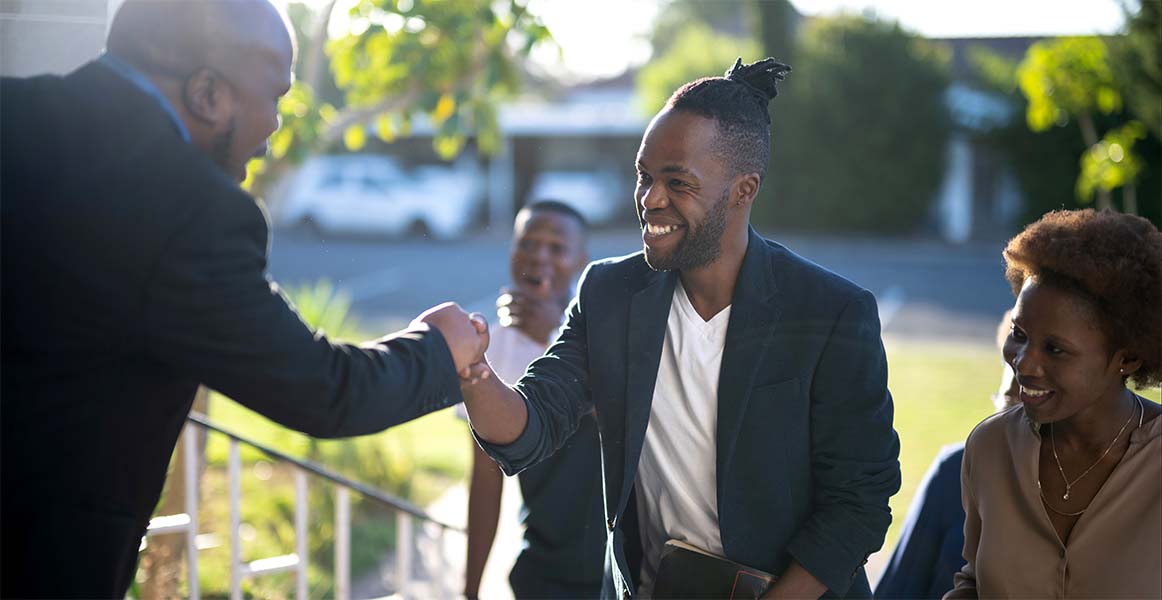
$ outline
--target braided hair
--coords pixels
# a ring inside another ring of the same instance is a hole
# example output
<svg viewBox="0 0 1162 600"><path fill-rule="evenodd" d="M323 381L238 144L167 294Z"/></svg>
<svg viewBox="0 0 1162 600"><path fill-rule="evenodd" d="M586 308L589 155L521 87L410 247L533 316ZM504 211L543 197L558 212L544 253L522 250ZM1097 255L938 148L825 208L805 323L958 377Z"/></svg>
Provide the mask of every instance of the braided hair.
<svg viewBox="0 0 1162 600"><path fill-rule="evenodd" d="M765 175L770 153L770 117L767 110L769 102L778 94L777 85L792 68L770 57L744 66L740 57L723 77L707 77L687 83L674 92L667 102L666 108L691 112L716 121L718 134L713 149L732 169L732 174L757 173L762 179Z"/></svg>

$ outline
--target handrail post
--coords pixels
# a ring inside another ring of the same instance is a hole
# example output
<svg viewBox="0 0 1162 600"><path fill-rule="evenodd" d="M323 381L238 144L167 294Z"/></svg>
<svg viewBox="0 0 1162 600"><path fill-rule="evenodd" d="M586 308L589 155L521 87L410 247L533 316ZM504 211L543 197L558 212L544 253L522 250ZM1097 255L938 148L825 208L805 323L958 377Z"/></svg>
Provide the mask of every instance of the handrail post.
<svg viewBox="0 0 1162 600"><path fill-rule="evenodd" d="M397 576L398 586L397 593L402 597L407 597L407 591L410 586L412 566L413 536L411 515L403 511L397 511L396 545L397 555Z"/></svg>
<svg viewBox="0 0 1162 600"><path fill-rule="evenodd" d="M198 432L197 427L192 423L185 426L185 438L182 443L183 447L185 495L185 509L189 519L187 534L188 596L193 600L198 600L200 596L200 587L196 538L199 530L199 488L197 446Z"/></svg>
<svg viewBox="0 0 1162 600"><path fill-rule="evenodd" d="M449 579L447 575L449 571L446 567L447 565L445 529L443 526L436 526L436 557L437 562L435 571L440 575L436 578L437 590L437 594L441 597L455 597L457 594L453 592L448 586Z"/></svg>
<svg viewBox="0 0 1162 600"><path fill-rule="evenodd" d="M241 525L240 505L241 499L241 465L238 442L235 438L230 438L228 460L230 516L230 600L242 600L241 584L242 574L240 529Z"/></svg>
<svg viewBox="0 0 1162 600"><path fill-rule="evenodd" d="M349 489L339 484L336 488L335 561L335 581L336 589L335 596L336 600L348 600L350 592L350 506Z"/></svg>
<svg viewBox="0 0 1162 600"><path fill-rule="evenodd" d="M299 559L296 587L296 596L298 600L308 600L308 545L307 534L308 510L307 477L305 472L301 469L295 468L295 477L296 506L295 511L295 535L296 553Z"/></svg>

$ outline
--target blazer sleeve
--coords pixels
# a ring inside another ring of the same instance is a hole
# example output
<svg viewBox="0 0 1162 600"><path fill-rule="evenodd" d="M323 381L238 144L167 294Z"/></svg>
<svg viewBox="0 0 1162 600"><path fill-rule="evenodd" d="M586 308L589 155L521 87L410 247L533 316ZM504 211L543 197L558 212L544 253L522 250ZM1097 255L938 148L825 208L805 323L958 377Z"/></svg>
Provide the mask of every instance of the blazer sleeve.
<svg viewBox="0 0 1162 600"><path fill-rule="evenodd" d="M811 448L814 511L788 544L788 551L803 567L837 595L844 595L867 556L881 547L891 520L888 500L900 487L899 442L892 425L893 405L887 386L887 367L874 297L864 289L840 312L817 363L811 391Z"/></svg>
<svg viewBox="0 0 1162 600"><path fill-rule="evenodd" d="M952 513L959 512L960 453L946 448L935 459L918 487L906 517L898 543L875 590L875 597L884 599L938 597L950 589L953 579L953 573L959 569L959 564L949 565L944 549L949 537L959 537L963 519L957 519ZM961 544L956 544L956 552L960 551ZM956 531L950 531L954 523ZM929 592L934 589L939 589L933 594Z"/></svg>
<svg viewBox="0 0 1162 600"><path fill-rule="evenodd" d="M512 388L524 399L529 418L525 429L517 439L508 445L491 444L474 435L478 444L496 461L506 475L512 476L550 456L560 448L578 428L581 418L592 410L588 374L588 356L586 318L584 307L593 268L593 264L582 274L578 293L568 308L566 321L557 339L542 357L530 364L525 374Z"/></svg>
<svg viewBox="0 0 1162 600"><path fill-rule="evenodd" d="M459 382L447 344L437 330L421 325L360 345L332 343L322 331L312 332L265 274L268 230L265 215L251 198L240 191L210 199L169 239L146 286L143 332L147 353L165 367L204 384L279 423L316 437L338 437L372 433L460 401Z"/></svg>

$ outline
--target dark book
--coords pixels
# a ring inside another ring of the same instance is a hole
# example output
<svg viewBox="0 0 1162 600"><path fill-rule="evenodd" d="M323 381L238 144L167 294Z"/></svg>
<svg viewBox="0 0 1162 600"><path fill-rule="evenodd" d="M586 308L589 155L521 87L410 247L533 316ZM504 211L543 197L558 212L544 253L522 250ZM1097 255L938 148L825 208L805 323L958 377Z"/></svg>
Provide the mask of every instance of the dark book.
<svg viewBox="0 0 1162 600"><path fill-rule="evenodd" d="M652 597L659 599L758 599L776 578L768 573L727 559L678 540L670 540L663 546Z"/></svg>

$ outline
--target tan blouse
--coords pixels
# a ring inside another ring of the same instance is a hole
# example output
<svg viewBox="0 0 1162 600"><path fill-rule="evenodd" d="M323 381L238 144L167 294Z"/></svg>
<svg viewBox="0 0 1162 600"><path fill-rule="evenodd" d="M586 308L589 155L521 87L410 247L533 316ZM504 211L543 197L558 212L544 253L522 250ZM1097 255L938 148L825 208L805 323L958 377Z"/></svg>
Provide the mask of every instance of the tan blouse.
<svg viewBox="0 0 1162 600"><path fill-rule="evenodd" d="M1131 431L1129 448L1071 531L1067 545L1062 544L1040 499L1038 485L1040 436L1034 423L1027 418L1021 405L985 419L968 437L962 467L962 499L966 514L964 555L968 564L954 577L955 587L943 598L1162 598L1162 415Z"/></svg>

